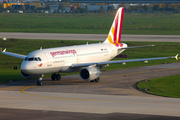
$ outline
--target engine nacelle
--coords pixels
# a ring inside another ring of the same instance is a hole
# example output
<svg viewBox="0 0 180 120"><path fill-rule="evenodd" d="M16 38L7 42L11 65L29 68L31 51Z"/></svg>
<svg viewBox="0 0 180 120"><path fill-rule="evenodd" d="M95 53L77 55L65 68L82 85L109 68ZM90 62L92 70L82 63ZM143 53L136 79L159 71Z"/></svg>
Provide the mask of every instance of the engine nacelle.
<svg viewBox="0 0 180 120"><path fill-rule="evenodd" d="M30 75L25 73L21 71L21 75L25 78L29 78L30 76Z"/></svg>
<svg viewBox="0 0 180 120"><path fill-rule="evenodd" d="M83 80L93 80L99 77L100 76L100 72L99 68L95 67L85 67L87 68L84 68L80 71L80 75Z"/></svg>
<svg viewBox="0 0 180 120"><path fill-rule="evenodd" d="M27 74L22 71L21 70L21 75L25 78L30 78L39 76L37 77L45 76L43 74L41 75L42 74L38 75L31 75Z"/></svg>

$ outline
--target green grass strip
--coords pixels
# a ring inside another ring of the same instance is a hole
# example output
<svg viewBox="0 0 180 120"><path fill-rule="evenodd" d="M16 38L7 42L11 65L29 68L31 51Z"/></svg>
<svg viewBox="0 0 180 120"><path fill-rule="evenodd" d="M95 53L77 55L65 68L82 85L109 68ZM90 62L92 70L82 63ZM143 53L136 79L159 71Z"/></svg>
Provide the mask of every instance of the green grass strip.
<svg viewBox="0 0 180 120"><path fill-rule="evenodd" d="M34 13L25 14L11 13L8 14L0 13L0 32L23 32L46 33L87 33L102 34L106 34L108 33L113 21L115 14L116 13L106 14L60 14L56 13L52 14ZM122 31L122 34L145 34L154 35L152 34L159 35L180 35L179 29L180 27L180 14L166 13L125 13L124 16Z"/></svg>
<svg viewBox="0 0 180 120"><path fill-rule="evenodd" d="M164 77L156 78L155 78L147 80L147 83L146 81L142 81L137 84L137 86L139 89L151 94L167 97L173 97L180 98L180 75L173 75ZM146 89L148 90L145 90Z"/></svg>

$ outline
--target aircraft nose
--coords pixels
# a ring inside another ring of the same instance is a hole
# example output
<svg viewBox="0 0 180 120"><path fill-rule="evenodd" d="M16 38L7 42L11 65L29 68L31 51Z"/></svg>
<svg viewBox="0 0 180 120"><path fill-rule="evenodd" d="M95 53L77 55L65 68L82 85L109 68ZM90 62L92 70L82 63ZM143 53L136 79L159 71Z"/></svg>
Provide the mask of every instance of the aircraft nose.
<svg viewBox="0 0 180 120"><path fill-rule="evenodd" d="M32 66L31 63L24 61L23 62L21 65L21 69L24 73L28 74L32 74L33 72Z"/></svg>
<svg viewBox="0 0 180 120"><path fill-rule="evenodd" d="M26 70L30 67L28 67L28 63L23 61L23 63L21 65L21 70Z"/></svg>

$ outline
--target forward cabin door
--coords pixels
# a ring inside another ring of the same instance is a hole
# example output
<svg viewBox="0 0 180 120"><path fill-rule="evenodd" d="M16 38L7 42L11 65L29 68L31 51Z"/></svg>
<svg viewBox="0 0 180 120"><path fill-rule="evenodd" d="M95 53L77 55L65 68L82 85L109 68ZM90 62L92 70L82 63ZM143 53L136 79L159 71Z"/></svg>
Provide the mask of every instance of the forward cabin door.
<svg viewBox="0 0 180 120"><path fill-rule="evenodd" d="M48 67L52 66L52 57L49 53L45 53L45 55L47 59L47 66L50 66Z"/></svg>

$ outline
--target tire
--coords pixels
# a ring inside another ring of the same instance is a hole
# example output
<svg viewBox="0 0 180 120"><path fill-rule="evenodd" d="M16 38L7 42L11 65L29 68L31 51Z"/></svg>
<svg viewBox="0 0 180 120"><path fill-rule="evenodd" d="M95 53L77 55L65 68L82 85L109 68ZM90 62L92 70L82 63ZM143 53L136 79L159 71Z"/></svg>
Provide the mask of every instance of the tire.
<svg viewBox="0 0 180 120"><path fill-rule="evenodd" d="M61 75L60 74L56 74L56 80L59 81L61 80Z"/></svg>
<svg viewBox="0 0 180 120"><path fill-rule="evenodd" d="M55 81L56 77L56 74L52 74L51 76L51 80L54 81Z"/></svg>
<svg viewBox="0 0 180 120"><path fill-rule="evenodd" d="M37 86L42 86L42 81L37 81Z"/></svg>
<svg viewBox="0 0 180 120"><path fill-rule="evenodd" d="M40 85L38 80L37 82L37 86L39 86Z"/></svg>

